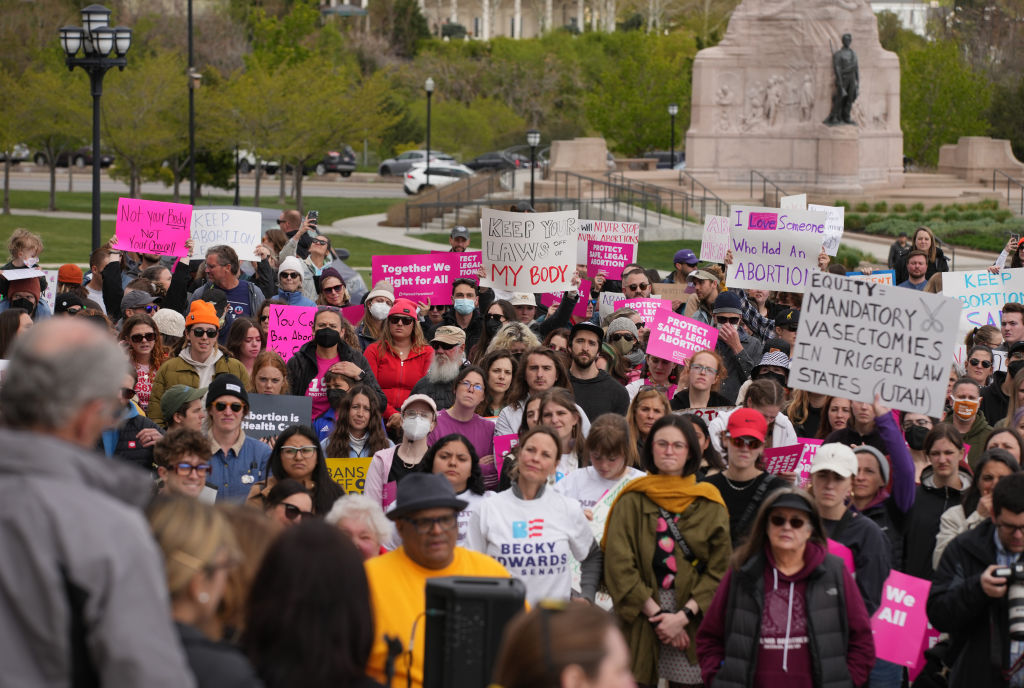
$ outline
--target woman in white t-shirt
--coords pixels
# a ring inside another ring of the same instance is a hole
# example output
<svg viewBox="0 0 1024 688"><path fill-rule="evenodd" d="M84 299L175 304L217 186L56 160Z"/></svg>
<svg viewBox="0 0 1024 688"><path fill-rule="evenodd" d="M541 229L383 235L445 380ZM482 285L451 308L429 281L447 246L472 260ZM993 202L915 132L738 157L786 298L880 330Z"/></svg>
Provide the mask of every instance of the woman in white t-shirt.
<svg viewBox="0 0 1024 688"><path fill-rule="evenodd" d="M613 489L616 493L625 483L634 478L644 476L645 472L636 468L637 456L635 446L630 439L628 424L623 416L609 413L601 416L595 420L584 443L582 454L589 465L571 473L555 485L555 491L579 501L589 519L593 519L592 508Z"/></svg>
<svg viewBox="0 0 1024 688"><path fill-rule="evenodd" d="M422 470L429 473L442 474L452 485L459 499L468 502L468 506L458 513L458 525L457 546L465 546L465 539L471 516L484 498L492 496L493 492L485 491L483 478L479 463L479 458L471 442L463 434L451 433L435 441L428 450L421 463Z"/></svg>
<svg viewBox="0 0 1024 688"><path fill-rule="evenodd" d="M580 461L579 454L582 450L584 437L581 419L572 395L568 390L561 388L553 388L543 393L540 403L540 423L554 429L560 440L560 456L553 480L556 483L585 463Z"/></svg>
<svg viewBox="0 0 1024 688"><path fill-rule="evenodd" d="M466 538L467 547L493 557L526 586L528 602L532 605L543 599L567 599L571 596L572 581L571 566L573 557L582 564L580 584L583 597L593 603L601 573L603 557L579 503L548 488L548 478L556 471L560 450L560 439L552 428L540 425L527 432L517 448L518 459L511 488L481 502L472 516Z"/></svg>

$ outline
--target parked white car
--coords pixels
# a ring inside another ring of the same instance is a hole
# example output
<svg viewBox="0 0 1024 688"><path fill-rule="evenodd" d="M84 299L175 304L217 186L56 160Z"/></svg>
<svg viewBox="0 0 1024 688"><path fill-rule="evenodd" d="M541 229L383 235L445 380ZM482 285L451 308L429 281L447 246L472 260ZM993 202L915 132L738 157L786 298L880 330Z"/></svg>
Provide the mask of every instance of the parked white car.
<svg viewBox="0 0 1024 688"><path fill-rule="evenodd" d="M404 174L404 189L407 194L414 195L428 188L443 187L475 174L473 170L461 164L436 160L431 162L429 172L429 184L427 178L427 170L426 163L416 163Z"/></svg>

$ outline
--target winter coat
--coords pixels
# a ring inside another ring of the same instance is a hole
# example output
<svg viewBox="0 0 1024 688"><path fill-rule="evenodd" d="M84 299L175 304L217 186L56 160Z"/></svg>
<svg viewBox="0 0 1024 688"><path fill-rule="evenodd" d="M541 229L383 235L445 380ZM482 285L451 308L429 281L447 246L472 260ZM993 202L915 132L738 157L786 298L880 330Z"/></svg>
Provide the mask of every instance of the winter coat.
<svg viewBox="0 0 1024 688"><path fill-rule="evenodd" d="M315 300L308 298L302 291L288 292L279 289L275 298L285 301L287 305L307 307L316 307Z"/></svg>
<svg viewBox="0 0 1024 688"><path fill-rule="evenodd" d="M366 349L365 354L368 363L387 399L387 405L383 415L385 420L398 411L417 382L426 375L434 355L433 349L428 346L423 346L410 352L404 361L391 352L383 341L378 341Z"/></svg>
<svg viewBox="0 0 1024 688"><path fill-rule="evenodd" d="M904 544L904 563L903 572L916 577L931 580L934 574L932 555L935 548L942 515L946 510L961 503L962 496L972 482L970 474L964 469L959 470L962 486L960 490L949 487L937 487L934 482L934 469L929 465L921 472L921 481L917 488L914 504L907 517Z"/></svg>
<svg viewBox="0 0 1024 688"><path fill-rule="evenodd" d="M948 261L940 247L936 246L936 256L935 260L928 263L925 278L930 278L935 274L939 272L948 272L950 269ZM893 284L899 284L905 281L910 277L907 268L908 255L910 251L908 250L897 259L895 267L895 274L893 280Z"/></svg>
<svg viewBox="0 0 1024 688"><path fill-rule="evenodd" d="M262 684L249 661L241 651L225 642L211 641L196 627L175 623L190 666L196 678L199 688L261 688Z"/></svg>
<svg viewBox="0 0 1024 688"><path fill-rule="evenodd" d="M318 372L315 342L311 341L303 345L287 362L288 382L292 395L304 396L313 378ZM364 373L364 377L358 381L365 384L376 390L379 407L383 409L387 401L366 359L363 354L353 349L342 340L337 347L338 354L340 361L349 361L357 365Z"/></svg>
<svg viewBox="0 0 1024 688"><path fill-rule="evenodd" d="M166 421L163 417L161 403L164 392L174 385L181 384L195 388L199 388L199 375L193 366L179 356L170 358L162 364L154 379L147 413L149 418L159 425L166 426ZM239 360L224 354L214 365L214 377L227 373L237 376L246 386L250 383L248 372L243 364Z"/></svg>
<svg viewBox="0 0 1024 688"><path fill-rule="evenodd" d="M156 423L140 413L135 404L130 403L127 417L115 427L104 431L96 450L103 452L107 455L133 464L147 471L153 471L153 446L145 447L137 440L137 435L141 430L150 428L159 429Z"/></svg>

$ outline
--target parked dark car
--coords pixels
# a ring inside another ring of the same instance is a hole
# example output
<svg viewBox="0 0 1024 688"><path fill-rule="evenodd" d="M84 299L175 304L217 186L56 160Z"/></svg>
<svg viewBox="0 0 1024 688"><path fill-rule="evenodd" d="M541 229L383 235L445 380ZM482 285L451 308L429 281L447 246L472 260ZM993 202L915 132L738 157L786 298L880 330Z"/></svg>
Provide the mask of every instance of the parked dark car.
<svg viewBox="0 0 1024 688"><path fill-rule="evenodd" d="M518 153L505 150L485 153L465 163L466 166L475 171L490 170L507 170L517 168L523 168L528 169L530 164L529 157Z"/></svg>
<svg viewBox="0 0 1024 688"><path fill-rule="evenodd" d="M653 158L658 160L657 169L673 169L673 152L660 150L646 153L643 157L649 159ZM674 169L684 169L685 165L679 165L685 161L685 151L678 150L674 152Z"/></svg>
<svg viewBox="0 0 1024 688"><path fill-rule="evenodd" d="M93 158L91 147L86 146L73 151L64 151L58 154L56 161L56 167L68 167L69 163L79 168L93 165ZM47 157L45 152L40 151L35 154L33 159L36 165L41 166L47 166ZM106 154L102 154L100 158L100 165L105 168L110 166L114 160L114 156Z"/></svg>
<svg viewBox="0 0 1024 688"><path fill-rule="evenodd" d="M323 176L329 173L335 172L339 173L342 177L349 177L356 168L356 155L353 149L349 145L344 145L335 151L330 151L325 154L324 158L313 166L312 171L319 176Z"/></svg>

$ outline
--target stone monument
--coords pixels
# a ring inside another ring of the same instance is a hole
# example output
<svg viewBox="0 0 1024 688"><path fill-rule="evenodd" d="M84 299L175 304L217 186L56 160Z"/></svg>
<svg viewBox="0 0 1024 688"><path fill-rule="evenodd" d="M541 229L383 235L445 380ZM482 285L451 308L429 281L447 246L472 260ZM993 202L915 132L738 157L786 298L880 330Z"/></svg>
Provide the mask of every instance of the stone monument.
<svg viewBox="0 0 1024 688"><path fill-rule="evenodd" d="M694 59L691 122L686 138L687 170L708 185L749 185L751 170L756 170L793 193L856 193L875 188L903 187L903 140L900 124L900 70L897 55L880 48L876 18L867 0L743 0L733 13L724 39L716 46L700 51ZM849 78L850 60L857 74L854 91L842 97L836 78ZM838 120L834 120L834 94L839 107Z"/></svg>

